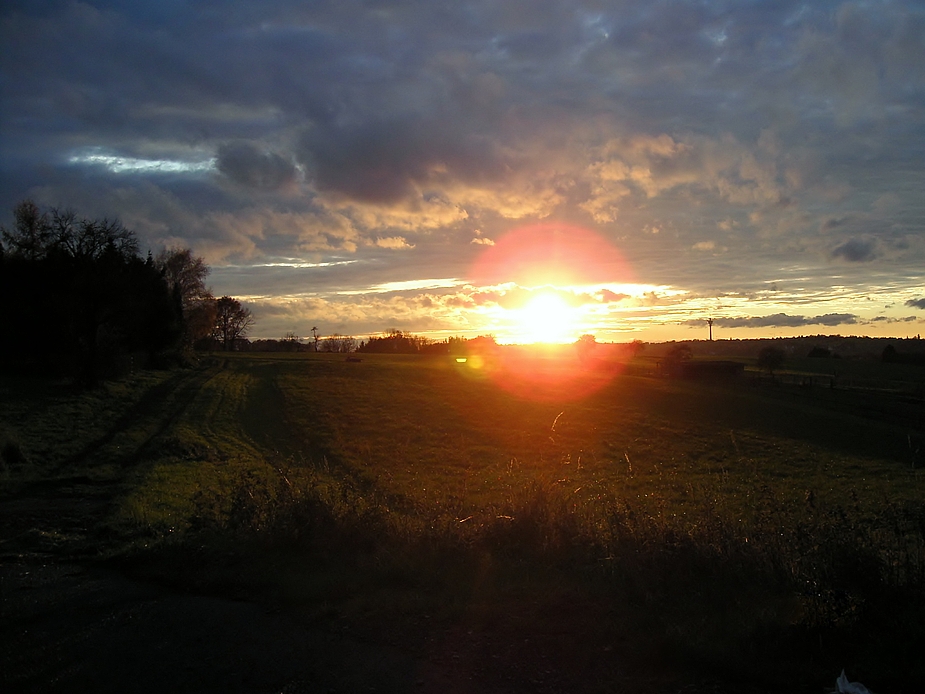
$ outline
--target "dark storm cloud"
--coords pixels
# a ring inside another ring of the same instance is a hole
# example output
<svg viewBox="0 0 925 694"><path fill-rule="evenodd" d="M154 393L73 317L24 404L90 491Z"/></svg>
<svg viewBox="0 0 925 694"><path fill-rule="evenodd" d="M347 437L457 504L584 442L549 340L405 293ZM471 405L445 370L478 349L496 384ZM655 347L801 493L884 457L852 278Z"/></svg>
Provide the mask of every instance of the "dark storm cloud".
<svg viewBox="0 0 925 694"><path fill-rule="evenodd" d="M337 192L364 202L391 203L412 194L414 187L438 184L441 179L494 181L503 173L503 163L499 161L492 144L476 134L452 132L452 122L391 120L387 122L374 122L355 128L321 127L310 129L302 139L299 155L319 190Z"/></svg>
<svg viewBox="0 0 925 694"><path fill-rule="evenodd" d="M297 177L297 169L291 161L276 153L266 152L247 142L238 142L219 145L216 161L216 166L219 171L238 184L262 190L275 190L293 185Z"/></svg>
<svg viewBox="0 0 925 694"><path fill-rule="evenodd" d="M831 254L833 258L840 258L850 262L857 263L873 261L877 256L877 247L875 242L871 239L865 239L853 238L840 245L833 250Z"/></svg>

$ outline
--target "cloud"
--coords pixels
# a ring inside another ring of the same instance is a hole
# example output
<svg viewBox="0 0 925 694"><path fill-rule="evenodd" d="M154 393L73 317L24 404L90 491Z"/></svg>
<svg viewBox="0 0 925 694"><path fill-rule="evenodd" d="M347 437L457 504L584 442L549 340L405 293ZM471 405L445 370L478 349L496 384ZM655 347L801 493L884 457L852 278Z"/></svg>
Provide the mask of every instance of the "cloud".
<svg viewBox="0 0 925 694"><path fill-rule="evenodd" d="M405 232L421 232L449 226L467 219L469 216L466 210L442 196L415 194L404 200L398 201L390 205L379 205L368 203L361 203L338 197L331 198L319 197L314 201L331 214L349 219L354 226L360 229L377 233L384 229L399 230Z"/></svg>
<svg viewBox="0 0 925 694"><path fill-rule="evenodd" d="M871 323L902 323L915 322L921 320L915 316L908 316L900 318L895 318L884 316L878 316L871 319Z"/></svg>
<svg viewBox="0 0 925 694"><path fill-rule="evenodd" d="M252 143L243 142L221 144L217 151L216 164L217 169L231 180L240 185L261 190L278 190L293 187L297 179L297 169L290 160L276 153L262 151Z"/></svg>
<svg viewBox="0 0 925 694"><path fill-rule="evenodd" d="M835 326L840 325L851 325L858 322L858 317L853 314L828 314L811 317L779 313L774 315L726 318L716 318L715 323L718 327L731 328L797 327L813 325ZM701 325L704 321L699 320L688 322L693 325Z"/></svg>
<svg viewBox="0 0 925 694"><path fill-rule="evenodd" d="M778 217L795 204L794 193L801 189L801 177L797 171L798 157L790 152L784 153L775 143L775 135L766 129L753 141L744 141L729 132L714 135L692 134L613 138L599 147L589 149L586 156L593 162L580 174L590 195L578 207L587 211L597 223L630 222L636 210L664 206L659 200L696 200L696 205L708 209L750 209L753 221ZM712 224L703 226L699 233L710 234L734 229L734 219L717 215ZM651 224L651 218L642 224L649 228L660 228L661 224ZM683 208L677 208L676 215L684 215ZM701 237L697 242L710 243Z"/></svg>
<svg viewBox="0 0 925 694"><path fill-rule="evenodd" d="M233 213L219 212L211 213L204 221L204 227L213 230L213 237L237 240L224 249L216 243L201 243L205 252L216 260L226 260L233 255L252 258L257 254L258 244L265 248L277 246L287 248L300 254L333 251L352 253L357 250L358 234L354 228L337 217L315 213L278 212L260 207L246 209Z"/></svg>
<svg viewBox="0 0 925 694"><path fill-rule="evenodd" d="M905 305L908 306L921 309L925 309L925 298L920 299L912 299L905 302Z"/></svg>
<svg viewBox="0 0 925 694"><path fill-rule="evenodd" d="M491 181L499 179L504 169L504 155L491 141L475 133L468 133L454 123L411 117L367 122L360 126L347 127L321 124L308 129L301 139L298 155L318 190L338 193L348 198L366 203L391 204L414 195L417 190L443 187L447 181Z"/></svg>
<svg viewBox="0 0 925 694"><path fill-rule="evenodd" d="M375 245L381 248L397 250L414 248L414 244L409 244L403 237L387 237L385 238L377 238L375 241Z"/></svg>
<svg viewBox="0 0 925 694"><path fill-rule="evenodd" d="M841 258L847 261L855 263L870 262L878 257L876 242L872 239L853 238L834 248L831 254L831 258Z"/></svg>
<svg viewBox="0 0 925 694"><path fill-rule="evenodd" d="M620 293L616 293L607 289L602 289L600 292L601 300L605 303L615 303L623 301L630 298L628 294Z"/></svg>

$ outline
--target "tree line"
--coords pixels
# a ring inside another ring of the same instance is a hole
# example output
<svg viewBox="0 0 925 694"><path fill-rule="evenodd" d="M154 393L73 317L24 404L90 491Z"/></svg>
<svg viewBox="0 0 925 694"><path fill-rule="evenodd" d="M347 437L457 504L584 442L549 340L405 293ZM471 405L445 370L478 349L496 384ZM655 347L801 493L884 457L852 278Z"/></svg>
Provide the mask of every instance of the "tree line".
<svg viewBox="0 0 925 694"><path fill-rule="evenodd" d="M369 336L366 340L335 333L323 338L319 334L316 326L307 342L293 332L289 332L281 339L259 339L252 341L241 341L237 348L243 351L268 352L299 352L381 354L432 355L466 354L473 351L483 350L497 346L492 336L481 336L474 338L453 337L440 341L390 328L383 336Z"/></svg>
<svg viewBox="0 0 925 694"><path fill-rule="evenodd" d="M452 337L442 341L437 341L421 336L415 335L396 329L390 329L382 337L370 337L365 341L358 344L356 348L357 353L376 354L404 354L437 355L464 354L474 350L496 347L494 337L487 335L474 338Z"/></svg>
<svg viewBox="0 0 925 694"><path fill-rule="evenodd" d="M253 314L232 297L215 298L205 284L210 268L188 248L172 248L141 257L136 235L117 220L84 218L69 210L44 210L28 199L15 206L13 228L0 227L0 313L3 336L0 340L0 359L7 368L37 367L44 371L71 376L88 385L136 366L165 366L186 359L195 346L218 346L229 350L254 324Z"/></svg>

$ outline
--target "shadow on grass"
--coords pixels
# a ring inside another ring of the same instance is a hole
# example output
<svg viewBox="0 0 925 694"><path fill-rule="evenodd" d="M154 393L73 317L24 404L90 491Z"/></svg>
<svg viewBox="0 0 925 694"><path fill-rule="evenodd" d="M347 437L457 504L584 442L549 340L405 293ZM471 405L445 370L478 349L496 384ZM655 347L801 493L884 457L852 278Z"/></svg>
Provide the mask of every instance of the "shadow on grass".
<svg viewBox="0 0 925 694"><path fill-rule="evenodd" d="M723 682L715 691L809 691L826 686L844 666L876 691L915 692L925 672L919 656L925 643L925 504L886 505L876 518L860 520L850 507L798 506L767 495L758 498L755 518L746 528L708 509L684 521L643 511L624 498L597 498L593 504L581 502L552 480L513 487L507 502L462 519L450 513L398 511L370 490L358 488L325 466L276 467L268 478L243 475L228 495L199 496L193 533L184 544L164 548L154 562L178 581L199 590L262 596L304 609L320 619L345 620L376 638L397 638L417 648L462 628L476 641L475 650L495 648L524 667L553 666L573 692L607 691L618 671L625 677L629 662L701 683Z"/></svg>

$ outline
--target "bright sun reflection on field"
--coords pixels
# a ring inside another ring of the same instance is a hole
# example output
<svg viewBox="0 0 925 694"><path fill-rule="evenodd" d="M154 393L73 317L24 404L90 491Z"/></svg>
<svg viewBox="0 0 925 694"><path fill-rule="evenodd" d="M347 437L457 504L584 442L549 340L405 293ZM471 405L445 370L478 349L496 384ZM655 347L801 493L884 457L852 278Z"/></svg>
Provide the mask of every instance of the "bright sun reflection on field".
<svg viewBox="0 0 925 694"><path fill-rule="evenodd" d="M530 299L522 308L512 311L516 325L515 329L519 336L519 341L526 343L545 342L562 342L574 340L574 333L577 312L562 297L550 292L542 292Z"/></svg>

